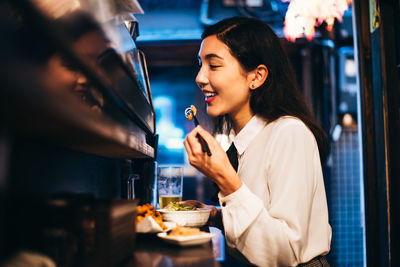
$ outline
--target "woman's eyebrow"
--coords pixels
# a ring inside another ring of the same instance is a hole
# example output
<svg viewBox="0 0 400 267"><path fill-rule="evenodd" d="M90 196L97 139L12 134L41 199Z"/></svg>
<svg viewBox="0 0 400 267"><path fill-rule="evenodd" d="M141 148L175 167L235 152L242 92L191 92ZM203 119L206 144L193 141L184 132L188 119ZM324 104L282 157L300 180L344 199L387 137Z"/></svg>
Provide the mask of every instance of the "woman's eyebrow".
<svg viewBox="0 0 400 267"><path fill-rule="evenodd" d="M211 53L213 54L208 54L204 57L207 59L215 58L222 59L224 59L222 57L216 54L215 54Z"/></svg>
<svg viewBox="0 0 400 267"><path fill-rule="evenodd" d="M217 58L222 60L223 58L220 56L216 54L212 54L214 53L205 55L205 59ZM197 58L200 62L201 61L201 57L198 55L197 54Z"/></svg>

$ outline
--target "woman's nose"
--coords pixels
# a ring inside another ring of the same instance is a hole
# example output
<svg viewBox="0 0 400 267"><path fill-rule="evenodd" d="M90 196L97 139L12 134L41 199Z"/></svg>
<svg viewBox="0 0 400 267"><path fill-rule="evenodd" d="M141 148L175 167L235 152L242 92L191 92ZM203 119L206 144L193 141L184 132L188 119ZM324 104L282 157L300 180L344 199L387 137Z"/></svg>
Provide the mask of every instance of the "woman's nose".
<svg viewBox="0 0 400 267"><path fill-rule="evenodd" d="M198 73L196 77L196 82L199 87L202 88L208 83L208 80L204 72L203 70L202 72L202 68L201 68Z"/></svg>
<svg viewBox="0 0 400 267"><path fill-rule="evenodd" d="M89 84L88 79L82 74L78 74L78 76L76 82L76 86L75 90L77 90L78 91L87 89Z"/></svg>

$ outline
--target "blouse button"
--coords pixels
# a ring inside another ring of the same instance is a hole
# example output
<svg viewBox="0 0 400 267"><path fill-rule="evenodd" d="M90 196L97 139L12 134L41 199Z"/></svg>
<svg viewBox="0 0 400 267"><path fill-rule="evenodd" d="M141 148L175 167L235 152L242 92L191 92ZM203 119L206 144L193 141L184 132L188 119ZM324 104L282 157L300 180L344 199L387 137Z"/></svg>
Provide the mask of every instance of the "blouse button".
<svg viewBox="0 0 400 267"><path fill-rule="evenodd" d="M226 205L225 201L224 203L223 201L222 206L225 207Z"/></svg>

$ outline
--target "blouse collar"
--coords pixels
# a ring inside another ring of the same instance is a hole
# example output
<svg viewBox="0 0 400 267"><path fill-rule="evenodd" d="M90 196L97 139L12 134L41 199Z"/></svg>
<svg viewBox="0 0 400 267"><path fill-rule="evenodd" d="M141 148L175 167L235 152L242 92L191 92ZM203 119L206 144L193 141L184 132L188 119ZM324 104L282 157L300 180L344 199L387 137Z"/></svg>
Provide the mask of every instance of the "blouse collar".
<svg viewBox="0 0 400 267"><path fill-rule="evenodd" d="M229 136L229 139L233 141L237 150L239 155L242 155L243 153L250 143L256 136L265 126L267 124L265 120L261 117L257 115L254 115L250 120L240 131L237 135L234 134L236 133L232 130Z"/></svg>

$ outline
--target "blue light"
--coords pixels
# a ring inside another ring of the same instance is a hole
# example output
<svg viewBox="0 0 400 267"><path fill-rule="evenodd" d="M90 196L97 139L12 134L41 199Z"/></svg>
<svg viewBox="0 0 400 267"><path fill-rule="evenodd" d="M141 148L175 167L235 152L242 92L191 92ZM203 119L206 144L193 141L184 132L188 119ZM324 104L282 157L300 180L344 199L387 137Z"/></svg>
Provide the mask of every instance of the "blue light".
<svg viewBox="0 0 400 267"><path fill-rule="evenodd" d="M184 137L184 130L181 128L176 126L174 122L175 114L175 102L173 98L169 96L161 95L154 98L154 104L157 116L156 128L159 135L159 145L167 148L168 149L177 149L181 150L185 147L183 145Z"/></svg>

